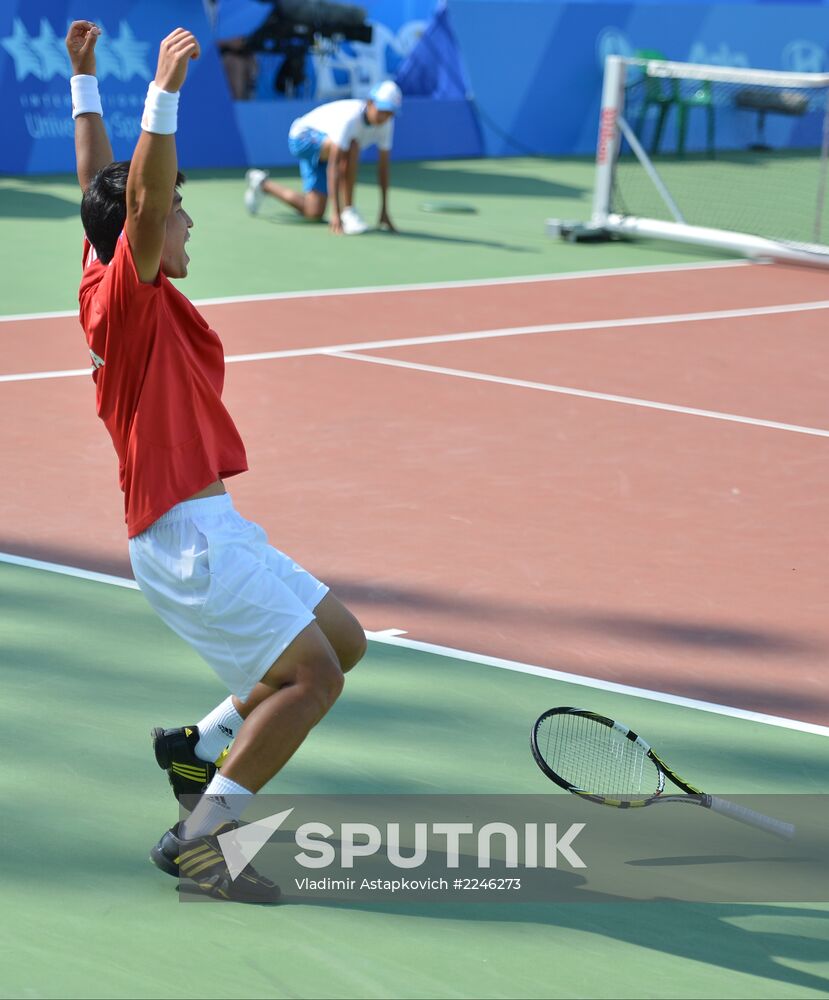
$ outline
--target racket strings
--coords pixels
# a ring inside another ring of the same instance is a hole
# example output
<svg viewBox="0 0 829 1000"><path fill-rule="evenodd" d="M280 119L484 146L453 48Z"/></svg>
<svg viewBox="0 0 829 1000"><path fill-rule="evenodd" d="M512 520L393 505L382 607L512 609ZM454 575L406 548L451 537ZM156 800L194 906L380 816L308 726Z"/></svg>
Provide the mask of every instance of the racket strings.
<svg viewBox="0 0 829 1000"><path fill-rule="evenodd" d="M544 758L552 770L575 788L594 794L625 799L637 799L655 794L659 789L659 772L643 748L627 738L624 734L588 717L568 713L551 716L542 722L537 741L539 747L543 747Z"/></svg>

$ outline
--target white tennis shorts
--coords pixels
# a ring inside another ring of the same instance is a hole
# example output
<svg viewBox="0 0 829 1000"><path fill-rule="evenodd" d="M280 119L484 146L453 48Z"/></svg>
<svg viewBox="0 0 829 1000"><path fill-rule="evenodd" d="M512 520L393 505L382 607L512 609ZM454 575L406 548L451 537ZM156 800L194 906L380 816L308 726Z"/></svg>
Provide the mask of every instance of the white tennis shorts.
<svg viewBox="0 0 829 1000"><path fill-rule="evenodd" d="M223 495L186 501L175 506L129 543L130 559L140 589L162 620L206 660L230 691L243 700L296 636L314 620L313 611L329 589L287 556L270 545L262 528L238 515L228 494Z"/></svg>

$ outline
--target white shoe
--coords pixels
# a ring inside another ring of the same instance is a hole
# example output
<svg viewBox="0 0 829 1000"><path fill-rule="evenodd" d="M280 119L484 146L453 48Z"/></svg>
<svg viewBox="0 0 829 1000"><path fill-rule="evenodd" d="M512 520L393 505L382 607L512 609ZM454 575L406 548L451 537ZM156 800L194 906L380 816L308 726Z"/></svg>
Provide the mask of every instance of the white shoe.
<svg viewBox="0 0 829 1000"><path fill-rule="evenodd" d="M262 185L268 177L268 173L260 169L251 169L246 172L245 178L248 186L244 196L245 205L249 213L253 215L257 214L264 196L262 189Z"/></svg>
<svg viewBox="0 0 829 1000"><path fill-rule="evenodd" d="M349 235L359 235L367 232L368 226L354 207L348 206L341 211L341 222L344 234Z"/></svg>

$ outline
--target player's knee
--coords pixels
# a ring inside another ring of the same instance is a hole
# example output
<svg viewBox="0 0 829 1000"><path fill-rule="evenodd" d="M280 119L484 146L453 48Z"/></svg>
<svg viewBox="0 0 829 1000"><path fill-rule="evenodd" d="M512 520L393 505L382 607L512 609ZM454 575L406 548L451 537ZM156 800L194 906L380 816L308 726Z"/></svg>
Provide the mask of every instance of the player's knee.
<svg viewBox="0 0 829 1000"><path fill-rule="evenodd" d="M305 217L311 220L320 220L323 216L327 203L327 196L315 190L306 193L304 197L303 210Z"/></svg>
<svg viewBox="0 0 829 1000"><path fill-rule="evenodd" d="M327 655L320 655L310 662L303 674L302 683L309 699L314 702L321 717L332 707L343 690L344 682L343 672L337 659L333 654Z"/></svg>
<svg viewBox="0 0 829 1000"><path fill-rule="evenodd" d="M317 622L334 651L343 672L350 671L366 654L367 645L365 633L360 623L350 610L341 603L333 594L328 593L314 610Z"/></svg>

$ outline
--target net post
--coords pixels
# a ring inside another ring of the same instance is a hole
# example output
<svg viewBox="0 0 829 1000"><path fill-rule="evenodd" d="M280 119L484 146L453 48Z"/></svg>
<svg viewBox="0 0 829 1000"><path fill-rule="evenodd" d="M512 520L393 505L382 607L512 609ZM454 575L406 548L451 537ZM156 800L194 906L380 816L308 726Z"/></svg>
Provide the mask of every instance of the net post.
<svg viewBox="0 0 829 1000"><path fill-rule="evenodd" d="M816 244L821 242L827 178L827 165L829 161L829 101L827 101L823 119L820 172L814 225L813 230L813 239Z"/></svg>
<svg viewBox="0 0 829 1000"><path fill-rule="evenodd" d="M603 85L597 145L595 181L591 227L599 228L603 227L611 209L613 174L620 143L618 121L623 109L626 68L625 60L619 56L610 55L606 58Z"/></svg>

